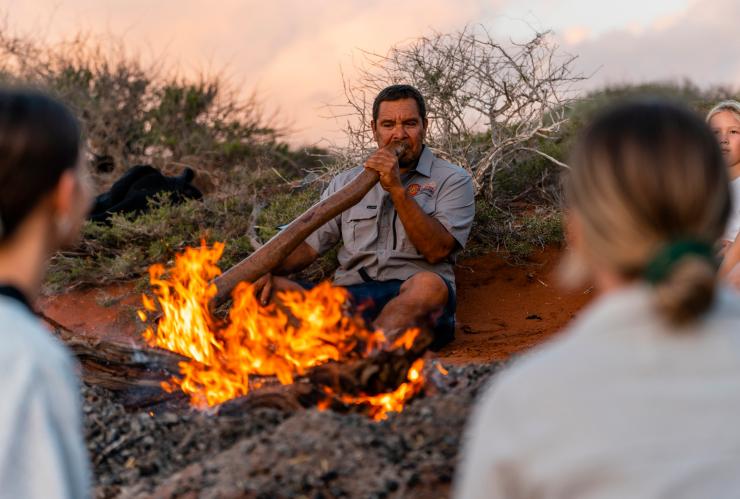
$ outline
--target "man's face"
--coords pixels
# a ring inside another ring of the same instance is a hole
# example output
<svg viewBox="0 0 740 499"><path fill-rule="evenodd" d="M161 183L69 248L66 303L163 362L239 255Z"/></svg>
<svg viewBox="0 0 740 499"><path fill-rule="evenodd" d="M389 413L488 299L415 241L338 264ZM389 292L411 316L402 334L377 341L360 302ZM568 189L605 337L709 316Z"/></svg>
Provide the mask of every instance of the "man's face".
<svg viewBox="0 0 740 499"><path fill-rule="evenodd" d="M427 124L427 120L421 118L416 101L412 97L397 100L380 102L377 119L371 123L377 145L381 148L393 142L405 144L405 150L399 159L399 165L402 169L414 166L421 154Z"/></svg>

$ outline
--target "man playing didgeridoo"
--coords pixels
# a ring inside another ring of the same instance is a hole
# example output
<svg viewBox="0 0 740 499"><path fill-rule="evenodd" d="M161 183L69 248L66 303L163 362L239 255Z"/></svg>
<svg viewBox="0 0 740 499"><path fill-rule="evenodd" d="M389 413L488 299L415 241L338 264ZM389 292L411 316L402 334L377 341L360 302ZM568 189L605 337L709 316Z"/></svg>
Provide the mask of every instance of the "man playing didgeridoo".
<svg viewBox="0 0 740 499"><path fill-rule="evenodd" d="M382 90L374 100L371 126L379 149L362 165L337 175L322 194L322 200L340 189L366 168L379 172L379 181L360 202L318 229L295 249L274 272L278 276L300 271L341 240L342 246L338 253L339 266L333 282L347 289L367 320L385 331L393 331L419 324L430 324L436 333L433 347L439 348L454 338L455 290L453 263L455 255L465 245L474 216L474 194L471 176L463 169L437 157L423 144L427 128L426 107L422 96L413 86L393 85ZM287 279L266 275L255 282L255 291L265 304L275 290L297 288L298 284Z"/></svg>

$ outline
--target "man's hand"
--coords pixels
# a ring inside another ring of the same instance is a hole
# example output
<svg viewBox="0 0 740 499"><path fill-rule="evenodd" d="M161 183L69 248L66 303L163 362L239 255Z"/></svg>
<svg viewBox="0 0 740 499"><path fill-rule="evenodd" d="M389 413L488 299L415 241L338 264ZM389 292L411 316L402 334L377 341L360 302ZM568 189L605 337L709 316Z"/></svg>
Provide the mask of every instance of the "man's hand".
<svg viewBox="0 0 740 499"><path fill-rule="evenodd" d="M365 168L375 171L379 174L380 183L383 189L390 193L397 191L403 191L404 189L401 179L398 158L396 151L400 145L396 144L389 144L373 153L366 161L364 165Z"/></svg>
<svg viewBox="0 0 740 499"><path fill-rule="evenodd" d="M280 307L280 293L284 291L294 291L305 292L305 288L298 283L287 278L278 276L268 273L256 280L253 284L253 291L256 297L264 307L269 303L274 302Z"/></svg>
<svg viewBox="0 0 740 499"><path fill-rule="evenodd" d="M271 298L273 287L273 277L271 273L267 273L255 281L253 285L253 289L256 297L263 306L268 304Z"/></svg>

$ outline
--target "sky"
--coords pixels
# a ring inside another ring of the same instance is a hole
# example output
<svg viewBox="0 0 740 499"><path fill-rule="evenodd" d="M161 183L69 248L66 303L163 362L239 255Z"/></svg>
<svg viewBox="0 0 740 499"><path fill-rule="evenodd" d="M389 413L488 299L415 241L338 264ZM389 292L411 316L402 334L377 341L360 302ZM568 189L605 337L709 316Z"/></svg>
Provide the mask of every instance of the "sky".
<svg viewBox="0 0 740 499"><path fill-rule="evenodd" d="M342 74L350 78L361 49L384 54L391 46L434 32L453 32L468 24L483 24L496 38L522 40L536 30L553 30L561 51L578 56L574 69L591 77L582 84L584 90L615 83L690 79L699 85L740 84L740 51L737 40L740 1L736 0L515 0L139 0L0 0L0 12L5 18L6 30L53 42L80 32L112 36L145 60L158 59L188 75L220 72L247 94L256 90L268 112L275 112L292 130L289 140L296 145L338 141L340 124L328 117L327 105L342 101Z"/></svg>

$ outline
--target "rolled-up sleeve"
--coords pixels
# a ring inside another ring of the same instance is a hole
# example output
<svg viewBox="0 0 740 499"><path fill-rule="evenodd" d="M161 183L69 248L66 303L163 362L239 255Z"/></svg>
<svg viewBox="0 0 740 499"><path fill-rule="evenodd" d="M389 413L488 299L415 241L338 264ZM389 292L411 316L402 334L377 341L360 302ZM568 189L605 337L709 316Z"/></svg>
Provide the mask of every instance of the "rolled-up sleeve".
<svg viewBox="0 0 740 499"><path fill-rule="evenodd" d="M330 249L338 242L341 237L341 213L316 230L304 241L315 250L320 255L324 253ZM338 181L336 176L321 194L320 200L324 200L338 190Z"/></svg>
<svg viewBox="0 0 740 499"><path fill-rule="evenodd" d="M475 213L475 197L472 179L467 173L461 172L447 178L441 187L437 198L434 216L456 240L459 244L460 248L464 248L469 236Z"/></svg>

